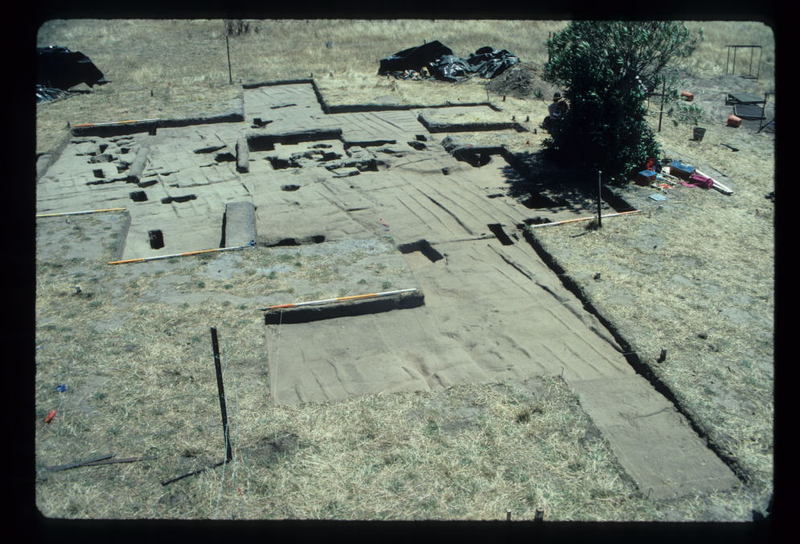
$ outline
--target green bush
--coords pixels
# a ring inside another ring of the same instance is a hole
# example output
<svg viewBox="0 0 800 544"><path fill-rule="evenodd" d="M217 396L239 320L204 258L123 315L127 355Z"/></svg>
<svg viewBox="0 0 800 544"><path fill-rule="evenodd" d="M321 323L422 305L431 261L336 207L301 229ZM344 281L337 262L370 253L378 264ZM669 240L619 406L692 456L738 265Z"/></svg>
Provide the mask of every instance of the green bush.
<svg viewBox="0 0 800 544"><path fill-rule="evenodd" d="M646 100L649 93L656 88L661 73L674 58L690 56L699 38L693 38L681 22L646 22L576 21L547 41L550 59L544 67L544 79L561 87L571 107L562 120L553 124L545 144L554 155L567 163L600 170L612 178L625 177L642 165L648 156L658 156L660 150L653 133L646 121Z"/></svg>

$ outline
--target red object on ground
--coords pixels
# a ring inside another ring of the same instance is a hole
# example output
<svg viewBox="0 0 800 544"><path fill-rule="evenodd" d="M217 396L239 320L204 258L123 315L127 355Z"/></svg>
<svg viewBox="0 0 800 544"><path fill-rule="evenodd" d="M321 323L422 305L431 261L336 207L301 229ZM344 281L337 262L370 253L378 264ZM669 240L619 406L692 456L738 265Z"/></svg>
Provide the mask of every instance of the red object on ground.
<svg viewBox="0 0 800 544"><path fill-rule="evenodd" d="M687 101L693 101L694 97L693 93L686 91L681 91L680 96L686 100Z"/></svg>
<svg viewBox="0 0 800 544"><path fill-rule="evenodd" d="M709 189L713 188L714 184L714 180L711 178L702 174L695 172L689 176L689 182L682 182L682 185L689 187L700 187L705 189Z"/></svg>
<svg viewBox="0 0 800 544"><path fill-rule="evenodd" d="M55 411L57 410L50 410L44 419L44 422L49 424L55 417L57 412Z"/></svg>
<svg viewBox="0 0 800 544"><path fill-rule="evenodd" d="M734 127L738 127L741 125L742 119L739 117L733 114L731 114L727 119L727 126Z"/></svg>

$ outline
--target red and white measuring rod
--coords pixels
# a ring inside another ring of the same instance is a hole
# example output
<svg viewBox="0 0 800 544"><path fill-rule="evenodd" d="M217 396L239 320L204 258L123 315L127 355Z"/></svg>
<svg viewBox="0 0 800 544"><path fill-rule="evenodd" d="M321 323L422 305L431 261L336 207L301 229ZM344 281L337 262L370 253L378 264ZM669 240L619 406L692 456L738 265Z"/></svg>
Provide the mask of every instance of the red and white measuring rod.
<svg viewBox="0 0 800 544"><path fill-rule="evenodd" d="M221 248L215 248L191 251L180 253L137 258L113 261L106 263L111 265L144 262L163 259L186 256L209 253L245 249L245 248L254 247L254 244L249 244L247 245Z"/></svg>
<svg viewBox="0 0 800 544"><path fill-rule="evenodd" d="M49 217L79 215L97 213L106 212L110 212L125 211L127 208L109 208L105 209L87 210L82 211L66 212L44 213L36 214L36 218Z"/></svg>
<svg viewBox="0 0 800 544"><path fill-rule="evenodd" d="M539 228L544 227L555 226L570 223L584 221L589 221L597 218L597 216L588 216L590 217L585 217L547 223L536 224L528 225L529 228ZM601 218L602 219L639 213L641 213L640 209L629 211L602 215Z"/></svg>
<svg viewBox="0 0 800 544"><path fill-rule="evenodd" d="M161 120L156 118L154 119L128 120L119 121L111 122L89 123L82 123L71 125L73 129L74 128L97 127L109 126L113 126L121 124L141 123L148 122L155 122Z"/></svg>
<svg viewBox="0 0 800 544"><path fill-rule="evenodd" d="M259 309L262 311L266 311L299 307L313 305L319 305L338 302L386 296L417 291L417 288L407 288L409 289L404 289L373 293L355 295L310 301L301 302L277 305L275 305Z"/></svg>

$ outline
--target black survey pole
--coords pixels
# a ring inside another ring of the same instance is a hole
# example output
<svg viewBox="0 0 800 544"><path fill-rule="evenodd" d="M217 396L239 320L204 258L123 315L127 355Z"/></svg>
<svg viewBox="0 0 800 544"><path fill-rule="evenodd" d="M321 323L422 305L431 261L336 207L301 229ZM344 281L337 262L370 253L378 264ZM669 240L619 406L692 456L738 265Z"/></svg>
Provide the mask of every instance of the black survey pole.
<svg viewBox="0 0 800 544"><path fill-rule="evenodd" d="M216 327L211 327L211 336L218 389L221 413L224 435L226 451L226 462L232 461L232 454L228 422L224 389L221 366L218 342Z"/></svg>
<svg viewBox="0 0 800 544"><path fill-rule="evenodd" d="M597 224L598 228L601 228L601 174L601 170L598 170L598 177L597 208Z"/></svg>
<svg viewBox="0 0 800 544"><path fill-rule="evenodd" d="M211 327L212 344L216 374L223 427L226 451L226 455L225 459L210 466L199 469L161 482L162 485L165 486L177 481L193 476L226 464L232 461L232 453L227 416L226 403L223 383L218 341L216 328Z"/></svg>
<svg viewBox="0 0 800 544"><path fill-rule="evenodd" d="M663 112L664 105L665 101L666 91L666 77L663 77L662 82L663 82L662 87L662 97L659 115L658 132L661 131Z"/></svg>
<svg viewBox="0 0 800 544"><path fill-rule="evenodd" d="M229 84L232 84L232 78L231 63L230 59L229 38L229 37L226 31L226 37L225 35L226 42L227 58L229 73Z"/></svg>

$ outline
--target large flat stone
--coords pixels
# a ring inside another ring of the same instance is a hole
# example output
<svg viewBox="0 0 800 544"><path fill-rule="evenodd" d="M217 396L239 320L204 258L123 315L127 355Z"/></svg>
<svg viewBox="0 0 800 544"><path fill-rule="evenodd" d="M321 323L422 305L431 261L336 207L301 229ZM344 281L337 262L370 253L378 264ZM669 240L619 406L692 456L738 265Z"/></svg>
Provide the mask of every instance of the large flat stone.
<svg viewBox="0 0 800 544"><path fill-rule="evenodd" d="M226 204L225 209L223 245L227 247L234 247L247 245L255 242L256 236L255 207L251 202L235 202Z"/></svg>

